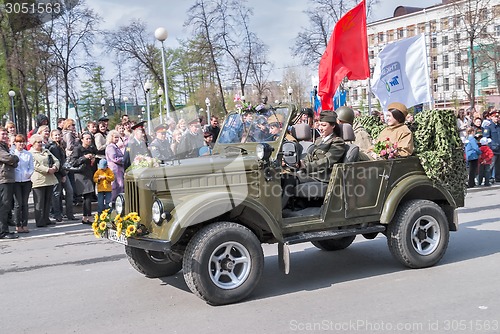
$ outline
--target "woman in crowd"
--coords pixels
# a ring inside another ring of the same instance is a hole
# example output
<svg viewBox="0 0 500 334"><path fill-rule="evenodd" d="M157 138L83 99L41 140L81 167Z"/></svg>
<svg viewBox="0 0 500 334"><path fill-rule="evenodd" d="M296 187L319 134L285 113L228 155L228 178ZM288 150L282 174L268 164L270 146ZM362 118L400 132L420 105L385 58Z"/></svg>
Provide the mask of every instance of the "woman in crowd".
<svg viewBox="0 0 500 334"><path fill-rule="evenodd" d="M63 188L65 192L65 209L67 220L73 220L77 219L73 215L73 190L71 184L67 176L67 171L62 167L55 174L58 182L53 189L52 207L54 218L55 216L56 221L61 222L63 209L62 203L63 195ZM49 151L59 160L61 166L64 166L67 158L65 148L63 147L64 143L61 138L61 134L59 130L51 130L51 141L48 147Z"/></svg>
<svg viewBox="0 0 500 334"><path fill-rule="evenodd" d="M118 124L115 126L115 130L118 131L119 135L119 139L117 145L123 153L124 153L128 143L129 136L127 136L125 132L125 128L123 124Z"/></svg>
<svg viewBox="0 0 500 334"><path fill-rule="evenodd" d="M65 145L66 155L68 157L70 157L74 148L78 145L80 141L77 135L76 128L76 124L74 120L70 118L69 118L64 121L62 129L62 139Z"/></svg>
<svg viewBox="0 0 500 334"><path fill-rule="evenodd" d="M95 149L92 145L92 135L86 131L82 136L82 143L74 149L70 158L70 162L72 166L77 167L82 166L81 171L75 174L75 187L74 191L77 196L83 195L83 211L82 224L92 224L92 212L91 203L92 197L95 192L94 189L93 176L96 170L96 164Z"/></svg>
<svg viewBox="0 0 500 334"><path fill-rule="evenodd" d="M15 124L11 121L7 121L5 125L5 130L6 128L9 138L9 145L11 149L14 149L15 147L15 139L17 132Z"/></svg>
<svg viewBox="0 0 500 334"><path fill-rule="evenodd" d="M187 123L185 119L181 118L178 122L176 129L180 131L182 135L188 131L187 128Z"/></svg>
<svg viewBox="0 0 500 334"><path fill-rule="evenodd" d="M29 232L27 224L28 222L28 201L32 186L31 177L34 171L34 164L33 155L25 149L26 145L26 139L24 135L20 134L15 136L15 147L13 150L12 154L19 156L19 161L15 171L14 203L14 220L16 224L16 231L19 233L27 233Z"/></svg>
<svg viewBox="0 0 500 334"><path fill-rule="evenodd" d="M107 137L107 145L105 153L108 166L112 171L114 175L114 180L112 184L112 191L111 202L114 202L116 198L120 193L124 191L124 154L118 145L121 139L119 132L115 130L111 130Z"/></svg>
<svg viewBox="0 0 500 334"><path fill-rule="evenodd" d="M48 125L44 125L40 126L37 132L37 134L41 135L43 139L42 138L43 142L42 144L43 148L47 148L49 144L50 138L50 129Z"/></svg>
<svg viewBox="0 0 500 334"><path fill-rule="evenodd" d="M462 142L465 142L467 137L466 133L467 129L470 125L470 121L466 118L464 109L459 109L457 113L457 126L460 138L461 138Z"/></svg>
<svg viewBox="0 0 500 334"><path fill-rule="evenodd" d="M107 128L106 121L99 121L98 124L97 131L94 135L94 139L96 150L97 150L96 155L98 159L102 159L105 158L106 140L106 134Z"/></svg>
<svg viewBox="0 0 500 334"><path fill-rule="evenodd" d="M172 137L171 149L172 151L174 156L177 156L178 152L177 152L178 150L177 149L181 141L182 135L182 131L178 130L174 130Z"/></svg>
<svg viewBox="0 0 500 334"><path fill-rule="evenodd" d="M56 223L50 221L49 216L53 190L54 185L59 182L54 174L61 168L59 162L55 156L48 150L43 148L43 138L40 134L35 134L30 137L30 142L32 146L30 153L32 153L34 161L34 172L31 177L35 211L35 219L37 227L42 227Z"/></svg>

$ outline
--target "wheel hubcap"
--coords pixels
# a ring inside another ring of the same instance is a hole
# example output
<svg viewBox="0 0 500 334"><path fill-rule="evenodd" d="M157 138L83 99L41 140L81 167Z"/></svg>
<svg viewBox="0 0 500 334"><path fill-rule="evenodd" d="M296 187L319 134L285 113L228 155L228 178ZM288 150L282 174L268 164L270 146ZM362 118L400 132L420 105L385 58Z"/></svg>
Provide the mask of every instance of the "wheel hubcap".
<svg viewBox="0 0 500 334"><path fill-rule="evenodd" d="M222 289L228 290L236 288L245 282L251 271L251 260L249 252L244 246L237 242L227 242L218 246L210 256L209 267L210 278L215 285Z"/></svg>
<svg viewBox="0 0 500 334"><path fill-rule="evenodd" d="M431 216L423 216L416 220L412 227L412 243L413 247L418 254L423 255L428 255L435 251L439 244L441 231L439 224L435 218Z"/></svg>

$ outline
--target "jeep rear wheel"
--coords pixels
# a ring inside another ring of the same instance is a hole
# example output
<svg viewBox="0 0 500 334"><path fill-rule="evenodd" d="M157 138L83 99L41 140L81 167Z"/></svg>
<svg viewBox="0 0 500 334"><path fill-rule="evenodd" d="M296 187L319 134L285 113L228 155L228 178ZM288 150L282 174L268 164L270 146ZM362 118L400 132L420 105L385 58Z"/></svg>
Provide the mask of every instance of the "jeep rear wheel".
<svg viewBox="0 0 500 334"><path fill-rule="evenodd" d="M312 241L312 244L318 248L325 251L332 251L341 250L346 248L352 244L355 239L356 236L347 236L349 237L345 237L337 239L330 239L324 240Z"/></svg>
<svg viewBox="0 0 500 334"><path fill-rule="evenodd" d="M402 204L397 211L393 221L389 224L387 237L389 248L394 257L404 265L410 268L423 268L432 266L438 262L445 254L449 240L449 232L447 219L443 211L436 203L426 200L412 200Z"/></svg>
<svg viewBox="0 0 500 334"><path fill-rule="evenodd" d="M172 261L165 253L154 251L147 251L142 249L125 246L126 254L130 263L134 269L148 277L153 278L171 276L180 271L182 267L182 263Z"/></svg>
<svg viewBox="0 0 500 334"><path fill-rule="evenodd" d="M196 233L190 241L184 254L183 265L184 278L191 291L211 305L222 305L236 302L248 296L256 287L262 274L264 261L263 251L258 238L247 228L239 224L228 222L219 222L205 227Z"/></svg>

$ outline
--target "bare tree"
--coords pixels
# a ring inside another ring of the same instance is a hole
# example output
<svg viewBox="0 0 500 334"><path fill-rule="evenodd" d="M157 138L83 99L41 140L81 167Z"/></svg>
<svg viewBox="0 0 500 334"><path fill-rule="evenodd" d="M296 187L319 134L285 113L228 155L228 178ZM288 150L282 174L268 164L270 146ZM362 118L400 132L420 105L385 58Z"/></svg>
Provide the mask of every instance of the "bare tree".
<svg viewBox="0 0 500 334"><path fill-rule="evenodd" d="M303 65L317 65L327 45L335 24L346 12L353 8L360 0L309 0L310 6L305 12L310 20L310 26L305 28L299 33L295 39L293 48L291 46L292 55L301 59ZM367 16L371 11L372 7L380 1L378 0L367 0Z"/></svg>
<svg viewBox="0 0 500 334"><path fill-rule="evenodd" d="M55 65L61 73L64 92L65 106L65 117L68 117L72 76L76 78L76 72L80 69L88 69L93 65L91 53L91 48L95 41L96 36L99 32L98 28L101 18L91 9L87 8L84 0L75 0L76 5L70 10L65 11L60 17L55 20L53 30L47 31L46 27L41 27L53 41L51 51L56 59Z"/></svg>
<svg viewBox="0 0 500 334"><path fill-rule="evenodd" d="M468 61L461 61L462 80L465 82L464 90L470 102L471 108L474 108L476 103L476 87L477 83L476 74L487 66L492 65L484 61L479 61L482 52L487 52L488 47L484 44L489 44L488 39L487 28L495 18L495 14L490 12L491 5L489 0L465 0L461 1L456 1L453 3L455 35L465 33L465 39L455 40L457 51L460 52L464 49L462 47L464 44L469 56Z"/></svg>

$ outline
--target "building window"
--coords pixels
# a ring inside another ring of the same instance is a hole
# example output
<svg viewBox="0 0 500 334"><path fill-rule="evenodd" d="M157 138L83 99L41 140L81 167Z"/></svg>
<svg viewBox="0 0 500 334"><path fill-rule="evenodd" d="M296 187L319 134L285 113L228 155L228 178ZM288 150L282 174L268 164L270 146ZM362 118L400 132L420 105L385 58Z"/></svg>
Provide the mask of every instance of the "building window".
<svg viewBox="0 0 500 334"><path fill-rule="evenodd" d="M437 56L433 56L432 59L432 68L433 70L437 70L438 69L437 60Z"/></svg>
<svg viewBox="0 0 500 334"><path fill-rule="evenodd" d="M358 93L357 89L353 89L353 97L354 101L357 101L358 99Z"/></svg>
<svg viewBox="0 0 500 334"><path fill-rule="evenodd" d="M444 91L449 91L450 89L449 78L444 78Z"/></svg>
<svg viewBox="0 0 500 334"><path fill-rule="evenodd" d="M390 31L387 31L388 42L394 41L394 31L392 30L388 30Z"/></svg>
<svg viewBox="0 0 500 334"><path fill-rule="evenodd" d="M411 37L415 36L415 26L411 25L413 26L408 26L407 29L407 37Z"/></svg>
<svg viewBox="0 0 500 334"><path fill-rule="evenodd" d="M431 20L430 23L430 28L431 32L436 32L436 22L435 20Z"/></svg>
<svg viewBox="0 0 500 334"><path fill-rule="evenodd" d="M370 50L369 53L369 57L370 59L374 59L375 58L374 51L375 50Z"/></svg>
<svg viewBox="0 0 500 334"><path fill-rule="evenodd" d="M456 77L455 80L456 89L458 90L462 90L463 88L463 79L459 77Z"/></svg>
<svg viewBox="0 0 500 334"><path fill-rule="evenodd" d="M449 42L448 37L449 36L443 36L442 39L442 44L444 45L448 45Z"/></svg>
<svg viewBox="0 0 500 334"><path fill-rule="evenodd" d="M422 23L418 24L418 29L419 33L425 33L425 23Z"/></svg>
<svg viewBox="0 0 500 334"><path fill-rule="evenodd" d="M398 38L400 39L404 38L404 30L402 29L398 29Z"/></svg>
<svg viewBox="0 0 500 334"><path fill-rule="evenodd" d="M455 66L457 66L457 67L461 65L461 53L457 53L455 56Z"/></svg>
<svg viewBox="0 0 500 334"><path fill-rule="evenodd" d="M433 79L433 91L436 92L437 92L438 88L438 79Z"/></svg>
<svg viewBox="0 0 500 334"><path fill-rule="evenodd" d="M480 11L480 16L481 20L488 20L488 9L486 8L482 8Z"/></svg>
<svg viewBox="0 0 500 334"><path fill-rule="evenodd" d="M449 28L449 23L448 18L444 18L442 19L441 20L441 30L445 30Z"/></svg>
<svg viewBox="0 0 500 334"><path fill-rule="evenodd" d="M362 90L361 97L362 99L366 99L367 95L367 91L366 88L363 88Z"/></svg>
<svg viewBox="0 0 500 334"><path fill-rule="evenodd" d="M487 28L485 25L481 30L480 35L481 38L486 38L488 37Z"/></svg>
<svg viewBox="0 0 500 334"><path fill-rule="evenodd" d="M375 44L375 36L374 34L370 34L369 37L369 42L370 46L374 46Z"/></svg>
<svg viewBox="0 0 500 334"><path fill-rule="evenodd" d="M378 38L379 42L384 42L384 33L378 33Z"/></svg>
<svg viewBox="0 0 500 334"><path fill-rule="evenodd" d="M431 40L431 48L437 48L437 37L432 37Z"/></svg>
<svg viewBox="0 0 500 334"><path fill-rule="evenodd" d="M455 33L454 38L454 40L458 43L460 42L460 38L461 36L460 32L456 32L458 33Z"/></svg>
<svg viewBox="0 0 500 334"><path fill-rule="evenodd" d="M443 67L445 68L449 68L449 56L447 55L443 55Z"/></svg>
<svg viewBox="0 0 500 334"><path fill-rule="evenodd" d="M494 29L495 31L495 36L500 36L500 25L496 25Z"/></svg>

